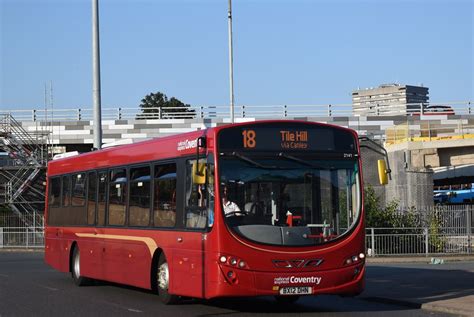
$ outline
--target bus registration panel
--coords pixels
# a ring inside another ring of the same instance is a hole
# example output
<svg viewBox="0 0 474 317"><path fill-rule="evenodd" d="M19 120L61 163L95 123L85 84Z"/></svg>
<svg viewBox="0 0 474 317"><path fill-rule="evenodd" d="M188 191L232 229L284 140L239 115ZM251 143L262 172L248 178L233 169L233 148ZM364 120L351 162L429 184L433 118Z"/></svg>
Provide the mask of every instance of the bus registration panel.
<svg viewBox="0 0 474 317"><path fill-rule="evenodd" d="M312 287L305 286L303 287L284 287L279 290L280 295L297 295L308 294L312 294Z"/></svg>

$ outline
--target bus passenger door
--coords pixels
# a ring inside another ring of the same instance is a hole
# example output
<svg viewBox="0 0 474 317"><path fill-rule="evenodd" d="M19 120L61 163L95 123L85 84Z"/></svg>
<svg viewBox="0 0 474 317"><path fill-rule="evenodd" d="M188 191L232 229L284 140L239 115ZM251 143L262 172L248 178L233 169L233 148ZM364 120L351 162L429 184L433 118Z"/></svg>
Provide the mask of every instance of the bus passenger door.
<svg viewBox="0 0 474 317"><path fill-rule="evenodd" d="M199 297L204 297L203 271L203 260L206 238L207 216L211 200L207 189L211 173L206 173L206 169L209 165L204 164L204 159L200 159L198 165L195 160L189 160L178 162L181 164L178 169L178 181L177 188L185 188L184 192L178 190L178 209L185 211L180 213L181 216L179 222L184 227L184 231L176 232L176 238L173 259L173 266L174 274L171 274L171 287L180 295Z"/></svg>
<svg viewBox="0 0 474 317"><path fill-rule="evenodd" d="M172 292L174 291L180 295L194 297L203 297L203 254L202 250L204 241L202 240L203 236L203 232L179 232L177 236L176 247L173 253L173 261L171 279Z"/></svg>

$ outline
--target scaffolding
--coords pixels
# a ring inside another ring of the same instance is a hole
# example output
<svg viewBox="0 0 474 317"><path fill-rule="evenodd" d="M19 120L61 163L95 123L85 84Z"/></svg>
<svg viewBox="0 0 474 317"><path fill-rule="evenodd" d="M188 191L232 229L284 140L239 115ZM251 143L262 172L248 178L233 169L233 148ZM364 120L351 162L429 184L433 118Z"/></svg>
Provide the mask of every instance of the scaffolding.
<svg viewBox="0 0 474 317"><path fill-rule="evenodd" d="M4 114L0 113L0 150L5 152L8 157L7 163L0 167L0 181L3 185L0 189L0 202L7 205L16 213L21 216L40 214L44 212L45 189L46 183L46 167L48 159L48 133L38 130L30 132L26 131L21 124L15 120L11 114Z"/></svg>

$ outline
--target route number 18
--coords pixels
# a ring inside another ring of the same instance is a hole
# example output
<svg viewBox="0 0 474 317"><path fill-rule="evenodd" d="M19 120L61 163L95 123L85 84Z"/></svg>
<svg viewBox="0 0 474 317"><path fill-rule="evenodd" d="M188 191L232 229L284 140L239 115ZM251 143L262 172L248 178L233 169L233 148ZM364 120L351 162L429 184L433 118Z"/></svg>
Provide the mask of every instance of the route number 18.
<svg viewBox="0 0 474 317"><path fill-rule="evenodd" d="M243 136L243 144L244 148L255 148L256 144L256 134L254 130L243 130L242 134Z"/></svg>

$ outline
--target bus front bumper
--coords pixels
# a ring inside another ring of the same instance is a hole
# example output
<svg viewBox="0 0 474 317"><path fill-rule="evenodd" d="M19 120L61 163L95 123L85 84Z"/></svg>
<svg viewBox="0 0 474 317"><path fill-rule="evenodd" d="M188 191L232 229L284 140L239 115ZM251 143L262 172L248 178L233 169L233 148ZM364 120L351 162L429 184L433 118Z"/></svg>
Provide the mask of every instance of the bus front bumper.
<svg viewBox="0 0 474 317"><path fill-rule="evenodd" d="M280 295L284 294L305 295L335 294L345 296L354 296L359 294L363 291L365 284L365 264L363 261L357 264L330 270L302 272L260 272L248 270L242 270L225 266L218 266L221 273L217 281L208 281L208 286L205 298L244 296L257 296Z"/></svg>

